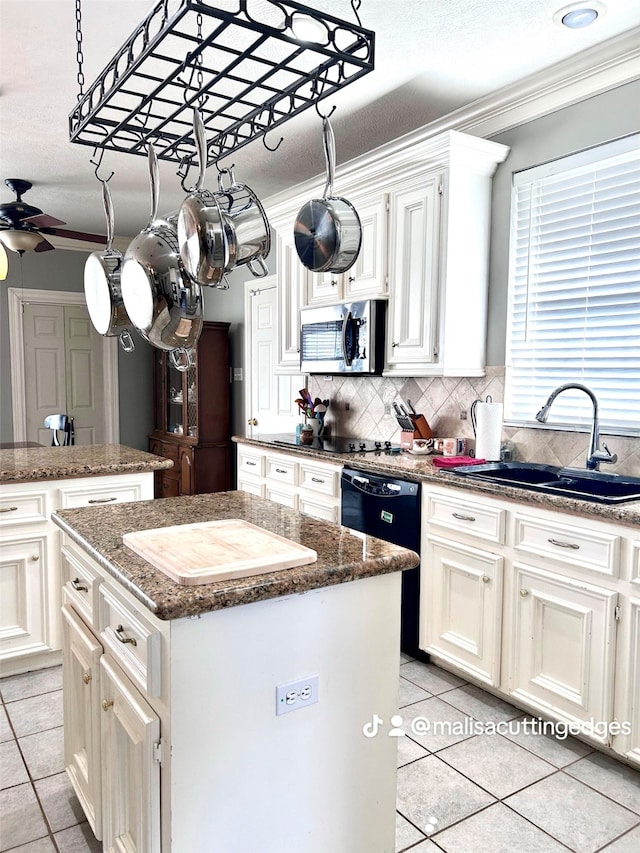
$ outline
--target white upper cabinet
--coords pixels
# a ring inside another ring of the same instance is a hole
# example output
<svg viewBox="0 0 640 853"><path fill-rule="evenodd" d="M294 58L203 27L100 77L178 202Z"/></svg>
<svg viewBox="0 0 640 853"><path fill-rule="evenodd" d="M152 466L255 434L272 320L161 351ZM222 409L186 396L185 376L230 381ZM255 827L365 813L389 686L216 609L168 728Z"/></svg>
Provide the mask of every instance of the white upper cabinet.
<svg viewBox="0 0 640 853"><path fill-rule="evenodd" d="M342 274L312 274L299 262L293 238L293 223L301 205L321 192L316 181L298 186L266 203L270 221L277 235L277 276L280 311L280 372L299 372L299 308L305 304L321 304L367 298L389 298L385 374L401 376L484 376L491 192L493 173L510 151L506 146L454 131L450 131L405 147L399 140L339 168L340 195L354 204L362 223L363 238L360 255L351 269Z"/></svg>
<svg viewBox="0 0 640 853"><path fill-rule="evenodd" d="M387 263L389 195L385 193L375 193L348 199L356 209L361 222L362 240L361 247L357 260L349 270L342 274L328 273L308 273L308 280L306 304L311 305L374 298L385 298L388 293L388 274Z"/></svg>

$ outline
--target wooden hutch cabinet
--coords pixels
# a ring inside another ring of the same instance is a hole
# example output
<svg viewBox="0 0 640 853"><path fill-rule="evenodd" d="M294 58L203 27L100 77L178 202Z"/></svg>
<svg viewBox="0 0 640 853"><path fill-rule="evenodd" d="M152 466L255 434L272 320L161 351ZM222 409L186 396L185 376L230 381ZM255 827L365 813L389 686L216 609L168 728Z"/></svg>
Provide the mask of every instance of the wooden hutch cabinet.
<svg viewBox="0 0 640 853"><path fill-rule="evenodd" d="M170 497L229 490L231 481L230 471L231 453L230 431L229 362L228 323L205 322L195 350L195 364L184 372L178 371L172 364L168 353L158 350L154 351L154 430L150 438L150 452L171 459L174 463L173 469L155 472L155 497Z"/></svg>

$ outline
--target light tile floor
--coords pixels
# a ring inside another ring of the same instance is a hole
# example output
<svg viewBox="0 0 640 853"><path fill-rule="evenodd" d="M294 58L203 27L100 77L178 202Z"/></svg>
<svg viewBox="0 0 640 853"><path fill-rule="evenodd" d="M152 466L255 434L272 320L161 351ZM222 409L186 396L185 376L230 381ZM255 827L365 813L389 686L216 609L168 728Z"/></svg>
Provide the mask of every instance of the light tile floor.
<svg viewBox="0 0 640 853"><path fill-rule="evenodd" d="M396 824L396 852L410 850L414 853L557 853L569 850L578 853L640 853L640 773L571 738L563 740L516 729L525 716L520 710L434 666L403 657L400 669L400 722L393 723L406 734L398 737L398 790ZM101 846L93 836L64 772L61 703L62 688L61 667L0 679L0 850L16 853L99 853ZM488 724L513 721L507 735L487 733ZM440 725L441 731L418 731L422 718ZM479 723L486 725L483 734L475 731Z"/></svg>

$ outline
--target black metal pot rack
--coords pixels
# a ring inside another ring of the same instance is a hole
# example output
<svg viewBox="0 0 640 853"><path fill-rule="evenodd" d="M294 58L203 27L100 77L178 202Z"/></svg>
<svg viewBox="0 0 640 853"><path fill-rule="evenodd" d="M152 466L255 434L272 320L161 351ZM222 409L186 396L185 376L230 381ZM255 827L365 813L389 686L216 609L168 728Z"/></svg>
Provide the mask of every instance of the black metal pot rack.
<svg viewBox="0 0 640 853"><path fill-rule="evenodd" d="M69 118L71 142L145 156L147 140L153 142L158 158L189 164L195 153L192 125L193 106L200 108L207 133L209 164L237 150L340 89L374 69L374 32L290 0L182 0L175 14L168 16L168 0L160 0L87 90L79 99ZM305 18L310 18L321 33L319 41L302 41L292 29Z"/></svg>

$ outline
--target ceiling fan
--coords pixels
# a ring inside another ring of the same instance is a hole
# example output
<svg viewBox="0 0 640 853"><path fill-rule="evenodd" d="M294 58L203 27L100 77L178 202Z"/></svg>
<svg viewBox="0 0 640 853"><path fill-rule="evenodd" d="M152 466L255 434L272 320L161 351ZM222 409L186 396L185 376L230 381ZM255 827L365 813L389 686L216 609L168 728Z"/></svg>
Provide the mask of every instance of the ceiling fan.
<svg viewBox="0 0 640 853"><path fill-rule="evenodd" d="M56 247L50 243L44 235L50 235L94 243L106 244L106 237L60 228L65 222L43 212L39 208L29 205L22 201L22 195L32 187L32 183L26 180L17 178L6 178L5 183L16 196L16 201L0 204L0 242L10 249L21 254L29 250L40 252L52 250Z"/></svg>

